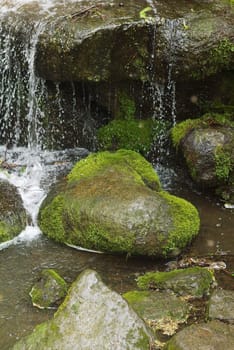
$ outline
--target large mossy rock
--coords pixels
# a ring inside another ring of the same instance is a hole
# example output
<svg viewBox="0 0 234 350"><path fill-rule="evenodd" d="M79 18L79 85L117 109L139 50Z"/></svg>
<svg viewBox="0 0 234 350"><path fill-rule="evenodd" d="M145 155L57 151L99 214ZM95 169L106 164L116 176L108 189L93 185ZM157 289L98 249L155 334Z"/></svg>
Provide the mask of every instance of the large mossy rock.
<svg viewBox="0 0 234 350"><path fill-rule="evenodd" d="M211 322L199 324L195 324L182 330L174 336L172 338L166 345L165 350L199 350L203 349L228 350L233 350L234 338L234 325L228 325L222 322L218 321L211 321Z"/></svg>
<svg viewBox="0 0 234 350"><path fill-rule="evenodd" d="M149 350L153 338L143 321L137 315L128 305L128 303L119 295L115 292L111 291L101 280L98 274L94 271L90 270L85 270L72 285L64 302L58 310L53 319L36 327L33 333L20 341L12 348L15 350L43 350L47 349L58 350L84 350L97 349L108 350L112 349L119 350Z"/></svg>
<svg viewBox="0 0 234 350"><path fill-rule="evenodd" d="M174 146L181 150L191 177L198 185L204 188L214 188L219 195L225 199L234 202L234 114L220 114L208 113L201 118L195 119L189 119L175 126L172 131L172 139Z"/></svg>
<svg viewBox="0 0 234 350"><path fill-rule="evenodd" d="M27 215L20 196L16 187L5 181L0 180L0 243L6 241L13 239L16 236L25 228L27 221Z"/></svg>
<svg viewBox="0 0 234 350"><path fill-rule="evenodd" d="M161 190L159 180L152 166L141 156L134 151L120 150L114 153L108 152L102 152L91 155L77 163L67 178L67 184L55 195L49 195L41 207L39 218L39 224L42 232L49 237L58 241L93 249L109 252L143 255L150 255L158 257L166 257L180 252L192 239L199 231L199 217L196 208L191 204L183 199L171 195Z"/></svg>

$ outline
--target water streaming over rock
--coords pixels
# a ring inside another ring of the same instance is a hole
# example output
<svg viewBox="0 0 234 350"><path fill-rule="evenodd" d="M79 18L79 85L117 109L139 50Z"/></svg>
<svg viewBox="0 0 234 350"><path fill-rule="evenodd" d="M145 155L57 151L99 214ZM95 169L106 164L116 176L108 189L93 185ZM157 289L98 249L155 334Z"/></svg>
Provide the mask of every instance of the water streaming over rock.
<svg viewBox="0 0 234 350"><path fill-rule="evenodd" d="M80 93L74 83L47 82L36 74L35 63L37 56L37 47L40 36L44 33L48 25L52 28L64 15L66 6L80 1L72 1L46 0L38 2L27 0L13 1L0 1L1 6L0 21L1 26L0 35L0 144L4 145L1 152L1 160L8 163L14 163L14 170L0 172L0 177L6 179L18 188L31 221L30 225L14 242L36 236L40 231L37 225L37 215L40 204L46 193L48 186L41 186L47 175L48 162L45 160L48 155L43 149L59 147L76 146L76 139L81 134L91 148L95 147L94 129L93 120L90 114L90 98L81 93L80 101L77 97ZM175 44L182 35L180 30L181 24L179 20L166 20L161 27L165 41L164 49L168 51L164 79L157 80L157 66L158 60L156 46L158 38L158 28L156 24L153 29L152 52L149 68L150 81L148 91L152 100L153 119L157 121L155 132L159 135L155 141L155 147L158 153L157 162L160 163L165 156L165 134L168 129L168 125L174 124L176 116L175 89L175 82L173 78L173 71L175 67ZM55 164L59 154L50 152L51 163ZM148 1L153 10L154 16L157 16L157 10L154 1ZM64 156L69 152L64 151L62 164L67 163L71 164L69 157ZM84 154L74 149L73 155L77 159ZM54 175L61 171L54 164ZM26 148L17 148L22 145ZM8 242L1 246L7 246Z"/></svg>
<svg viewBox="0 0 234 350"><path fill-rule="evenodd" d="M0 17L0 117L0 142L1 146L0 151L1 166L0 177L17 187L29 217L29 224L21 234L13 240L0 244L0 250L12 244L33 239L41 233L37 225L37 217L40 205L50 186L59 174L69 170L73 163L88 153L85 149L75 148L71 150L50 152L45 150L45 140L48 136L44 125L45 113L42 106L47 104L50 97L46 82L35 74L35 62L38 39L43 32L48 20L54 13L57 3L61 6L66 6L66 2L48 1L35 2L34 1L0 1L1 8ZM62 93L58 82L53 87L55 91L55 104L61 125L64 123ZM32 6L32 11L38 10L36 15L27 17L27 12L18 17L17 14L22 10L24 5ZM72 84L72 107L75 118L78 113L76 95ZM53 137L57 132L57 126L52 123L49 136L52 136L49 145L53 147ZM62 132L59 146L63 146L65 136ZM60 126L59 133L63 130Z"/></svg>

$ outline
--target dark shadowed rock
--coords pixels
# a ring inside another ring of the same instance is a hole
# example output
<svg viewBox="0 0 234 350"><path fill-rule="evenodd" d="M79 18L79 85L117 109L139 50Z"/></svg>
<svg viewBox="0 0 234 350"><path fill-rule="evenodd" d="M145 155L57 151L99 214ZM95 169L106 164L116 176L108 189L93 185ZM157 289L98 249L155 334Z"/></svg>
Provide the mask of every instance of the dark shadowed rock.
<svg viewBox="0 0 234 350"><path fill-rule="evenodd" d="M16 187L5 181L0 180L0 243L11 239L18 235L25 227L27 222L27 215L20 196Z"/></svg>

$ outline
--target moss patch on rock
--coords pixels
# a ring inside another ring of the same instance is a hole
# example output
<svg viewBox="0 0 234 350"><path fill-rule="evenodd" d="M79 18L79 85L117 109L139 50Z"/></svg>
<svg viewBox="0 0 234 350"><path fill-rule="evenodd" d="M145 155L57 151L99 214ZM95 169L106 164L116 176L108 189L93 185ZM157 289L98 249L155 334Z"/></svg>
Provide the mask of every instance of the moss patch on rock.
<svg viewBox="0 0 234 350"><path fill-rule="evenodd" d="M166 256L171 255L177 255L181 250L185 248L192 239L198 232L200 227L200 220L198 212L196 208L192 204L187 201L183 199L169 194L168 192L162 191L161 194L167 201L170 207L169 212L173 219L173 223L174 229L170 230L166 244L164 250ZM191 231L193 233L191 236Z"/></svg>
<svg viewBox="0 0 234 350"><path fill-rule="evenodd" d="M41 309L53 307L59 303L65 296L67 292L68 287L66 282L55 270L47 269L42 271L39 281L35 284L30 292L30 297L31 295L33 305Z"/></svg>
<svg viewBox="0 0 234 350"><path fill-rule="evenodd" d="M149 272L142 276L137 279L137 284L139 288L144 289L150 289L171 290L177 294L182 295L187 295L199 298L209 294L212 285L214 281L214 276L213 272L208 269L199 267L190 268L174 270L167 272Z"/></svg>
<svg viewBox="0 0 234 350"><path fill-rule="evenodd" d="M153 138L152 127L153 125L152 120L117 120L119 119L111 121L109 124L100 128L97 133L99 149L104 150L116 150L122 148L133 150L142 154L145 155L150 151Z"/></svg>
<svg viewBox="0 0 234 350"><path fill-rule="evenodd" d="M72 183L74 181L79 181L88 177L96 176L98 174L102 173L103 170L108 166L120 167L124 171L131 167L134 172L134 176L133 181L140 184L145 184L152 189L157 190L161 189L160 181L158 176L154 170L151 164L145 160L145 159L135 152L128 150L122 149L115 152L100 152L90 155L86 158L78 162L69 174L68 177L68 183Z"/></svg>
<svg viewBox="0 0 234 350"><path fill-rule="evenodd" d="M178 148L183 138L191 131L196 128L206 128L214 126L229 126L234 127L234 115L231 113L224 113L222 114L218 113L214 113L210 112L212 113L207 113L200 118L192 119L188 119L182 122L175 125L171 130L171 136L172 142L174 147Z"/></svg>

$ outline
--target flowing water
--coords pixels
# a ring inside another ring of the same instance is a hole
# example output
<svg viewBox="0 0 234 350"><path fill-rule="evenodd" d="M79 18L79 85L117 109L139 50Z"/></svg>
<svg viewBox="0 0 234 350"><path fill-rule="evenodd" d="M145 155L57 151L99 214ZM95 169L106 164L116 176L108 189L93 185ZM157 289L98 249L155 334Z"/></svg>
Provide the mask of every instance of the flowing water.
<svg viewBox="0 0 234 350"><path fill-rule="evenodd" d="M72 6L78 1L53 0L29 1L0 0L1 39L0 44L0 80L1 136L0 159L7 167L1 166L0 178L8 181L17 187L29 216L29 224L21 234L13 240L0 245L0 350L7 350L18 339L31 331L35 325L46 320L53 315L54 310L38 310L31 305L29 292L33 284L37 279L41 270L45 268L55 268L70 284L84 268L92 268L98 271L109 286L121 293L135 287L135 278L140 274L149 270L166 269L166 262L140 258L127 258L123 256L113 256L106 254L93 254L86 252L81 252L53 242L44 237L37 225L37 216L40 205L50 187L60 176L64 176L76 161L88 154L86 149L76 148L59 151L46 151L43 146L45 131L43 127L44 114L41 108L41 101L48 97L44 80L35 75L34 65L37 41L51 15L62 14L67 5ZM188 179L183 177L180 170L167 166L157 165L156 169L160 176L164 188L189 200L197 206L201 217L201 228L200 233L186 253L190 256L204 256L226 261L228 273L234 271L233 209L225 209L223 203L217 203L215 199L200 193L194 189ZM155 82L153 70L152 72L151 92L154 97L154 107L160 117L169 112L171 118L171 122L175 124L175 84L172 78L172 71L176 63L173 59L173 38L180 34L177 30L179 26L176 21L168 21L165 25L165 35L171 43L166 83ZM60 83L54 85L57 110L62 123L64 110ZM234 289L233 281L229 274L221 273L216 276L222 285ZM26 15L20 23L14 15L20 12L24 13L25 9L34 14L35 22L29 22ZM74 117L78 113L75 87L71 83L70 90ZM19 44L14 34L16 28L29 39ZM152 56L152 71L156 58ZM155 1L149 1L149 5L154 5ZM18 147L22 143L26 147Z"/></svg>

